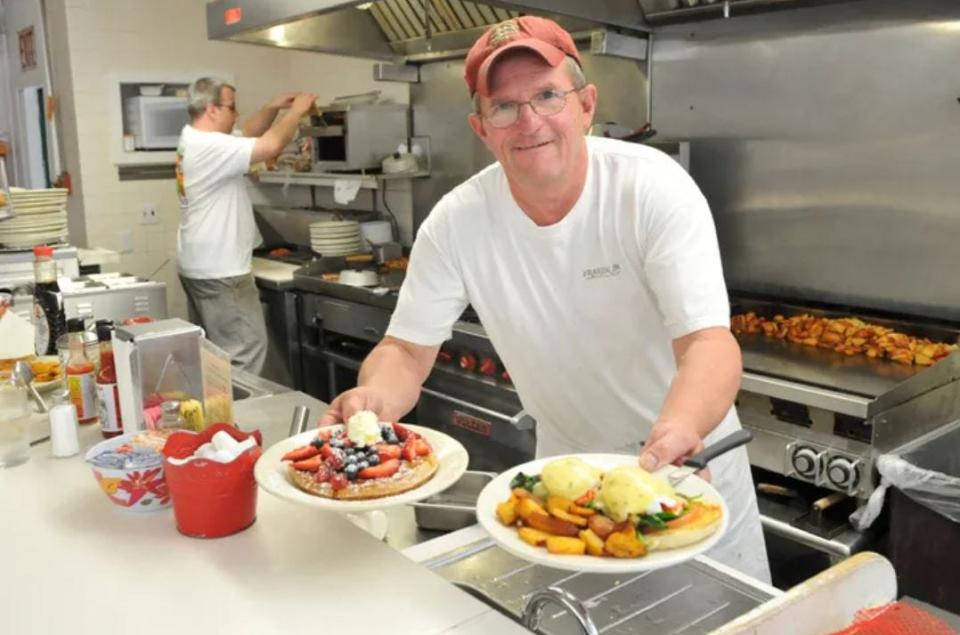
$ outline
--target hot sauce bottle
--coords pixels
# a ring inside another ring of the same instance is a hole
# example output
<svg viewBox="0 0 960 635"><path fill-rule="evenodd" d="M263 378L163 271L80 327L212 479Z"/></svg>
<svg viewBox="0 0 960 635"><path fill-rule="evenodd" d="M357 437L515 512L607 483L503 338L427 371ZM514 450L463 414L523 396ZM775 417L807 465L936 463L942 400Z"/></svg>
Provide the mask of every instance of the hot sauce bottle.
<svg viewBox="0 0 960 635"><path fill-rule="evenodd" d="M97 406L101 427L101 432L104 438L110 438L120 435L123 431L117 384L115 361L112 346L113 323L109 320L98 320L96 324L100 359L99 370L96 376Z"/></svg>
<svg viewBox="0 0 960 635"><path fill-rule="evenodd" d="M78 422L82 424L91 424L97 420L95 365L86 355L84 337L84 323L82 318L72 318L67 321L67 328L69 335L69 346L70 352L66 368L66 376L71 402L76 406Z"/></svg>

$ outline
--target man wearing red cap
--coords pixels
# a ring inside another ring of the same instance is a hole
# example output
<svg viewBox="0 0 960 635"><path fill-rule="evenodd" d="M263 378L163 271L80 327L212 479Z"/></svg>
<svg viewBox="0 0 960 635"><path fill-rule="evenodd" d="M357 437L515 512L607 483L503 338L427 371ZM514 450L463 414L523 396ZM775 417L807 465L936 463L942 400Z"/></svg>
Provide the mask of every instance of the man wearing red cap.
<svg viewBox="0 0 960 635"><path fill-rule="evenodd" d="M358 387L337 397L322 422L342 421L360 409L375 410L383 420L398 420L414 406L439 350L467 303L475 309L512 378L526 409L537 419L538 456L596 451L642 450L639 464L648 469L683 459L740 427L733 405L741 375L740 349L729 331L729 308L714 226L706 200L682 168L665 155L649 147L587 136L597 104L597 87L586 82L572 37L555 22L538 17L520 17L497 24L480 37L467 55L464 74L476 108L468 123L498 161L444 196L419 229L406 279L386 337L364 361ZM711 462L712 480L728 502L731 515L729 532L710 556L764 581L770 576L746 450L741 447Z"/></svg>

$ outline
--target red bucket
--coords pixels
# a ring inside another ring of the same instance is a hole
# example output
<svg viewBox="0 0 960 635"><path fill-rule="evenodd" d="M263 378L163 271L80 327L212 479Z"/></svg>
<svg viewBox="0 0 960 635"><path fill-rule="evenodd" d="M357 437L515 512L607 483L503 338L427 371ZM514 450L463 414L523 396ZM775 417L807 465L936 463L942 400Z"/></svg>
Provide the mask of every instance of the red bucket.
<svg viewBox="0 0 960 635"><path fill-rule="evenodd" d="M170 436L163 451L167 458L183 459L192 456L201 445L210 441L217 432L224 431L239 442L253 436L259 445L244 452L229 464L203 459L196 459L178 466L166 459L164 469L173 505L177 528L182 534L193 537L214 538L236 533L252 525L256 517L257 485L254 476L254 465L261 454L260 445L262 441L259 431L244 433L226 424L214 424L201 433L179 431Z"/></svg>

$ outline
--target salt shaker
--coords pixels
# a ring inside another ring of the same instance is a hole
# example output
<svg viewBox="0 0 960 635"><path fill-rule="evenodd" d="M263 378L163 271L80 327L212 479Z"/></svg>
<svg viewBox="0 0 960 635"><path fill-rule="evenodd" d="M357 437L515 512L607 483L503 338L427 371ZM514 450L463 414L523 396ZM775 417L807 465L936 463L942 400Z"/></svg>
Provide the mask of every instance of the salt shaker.
<svg viewBox="0 0 960 635"><path fill-rule="evenodd" d="M70 399L69 392L65 390L54 394L53 398L54 404L49 410L49 417L51 436L51 451L53 456L60 458L76 455L79 451L78 426L77 412L75 406Z"/></svg>

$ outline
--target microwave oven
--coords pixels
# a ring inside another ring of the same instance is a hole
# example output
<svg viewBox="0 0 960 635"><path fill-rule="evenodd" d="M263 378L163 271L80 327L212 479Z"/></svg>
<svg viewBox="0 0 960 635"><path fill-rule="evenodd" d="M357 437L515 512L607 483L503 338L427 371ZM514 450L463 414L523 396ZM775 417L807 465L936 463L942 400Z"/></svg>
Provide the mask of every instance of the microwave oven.
<svg viewBox="0 0 960 635"><path fill-rule="evenodd" d="M124 103L125 117L125 132L134 136L134 146L136 150L169 150L176 149L182 128L190 122L186 98L171 96L139 96L126 99Z"/></svg>
<svg viewBox="0 0 960 635"><path fill-rule="evenodd" d="M397 151L398 146L407 142L409 135L409 109L403 104L375 103L371 104L355 104L333 109L323 109L317 114L311 115L309 125L300 127L301 136L311 138L313 157L313 171L318 172L333 170L360 170L380 167L382 160Z"/></svg>

